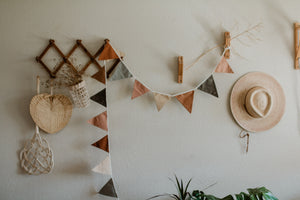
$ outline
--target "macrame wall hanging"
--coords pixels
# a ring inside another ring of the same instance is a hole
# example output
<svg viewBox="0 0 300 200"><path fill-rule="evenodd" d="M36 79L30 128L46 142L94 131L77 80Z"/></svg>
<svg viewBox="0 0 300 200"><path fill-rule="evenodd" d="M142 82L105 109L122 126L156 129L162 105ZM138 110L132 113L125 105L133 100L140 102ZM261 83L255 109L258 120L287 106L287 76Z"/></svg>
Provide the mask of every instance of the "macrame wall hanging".
<svg viewBox="0 0 300 200"><path fill-rule="evenodd" d="M109 40L105 40L105 42L97 51L93 56L83 44L81 40L77 40L76 43L66 55L59 49L54 40L50 40L48 45L40 56L36 57L36 61L42 65L49 75L50 80L57 78L57 72L62 71L62 67L65 63L67 67L77 78L84 74L86 70L92 63L96 66L98 71L90 77L95 79L104 84L105 84L105 88L90 97L90 100L94 101L107 108L106 92L107 80L114 81L129 78L135 78L131 99L134 99L143 95L149 92L153 94L154 99L158 112L162 109L165 104L173 98L177 100L189 113L192 113L193 104L195 91L199 90L214 96L217 97L219 96L213 75L215 73L233 73L233 71L226 59L229 59L231 50L230 41L231 41L258 28L261 24L258 24L231 38L229 33L225 33L225 45L218 45L201 54L191 65L183 67L183 58L179 58L178 73L181 77L177 80L182 82L183 72L193 66L205 55L214 49L219 48L224 48L223 52L220 57L217 65L212 68L212 73L204 80L199 83L196 87L179 93L171 94L155 91L141 80L135 76L133 72L128 68L124 59L125 54L117 50L112 46ZM107 133L106 136L103 137L91 144L92 146L100 149L107 154L106 158L91 170L101 174L110 175L110 179L99 191L100 194L117 198L118 196L114 184L112 173L109 136L109 114L107 109L106 110L88 120L88 123L101 129ZM54 48L62 58L62 60L55 69L51 70L43 61L42 58L50 48ZM70 57L77 48L81 48L89 58L89 60L81 69L75 68L71 61ZM76 99L73 98L73 103L79 107L83 107L88 106L89 102L85 101L81 104L76 102ZM114 60L112 65L108 70L108 65L107 60ZM84 92L79 93L86 98L89 94ZM83 83L82 82L79 77L75 84ZM98 60L104 63L103 67L96 61ZM69 75L65 78L68 79Z"/></svg>

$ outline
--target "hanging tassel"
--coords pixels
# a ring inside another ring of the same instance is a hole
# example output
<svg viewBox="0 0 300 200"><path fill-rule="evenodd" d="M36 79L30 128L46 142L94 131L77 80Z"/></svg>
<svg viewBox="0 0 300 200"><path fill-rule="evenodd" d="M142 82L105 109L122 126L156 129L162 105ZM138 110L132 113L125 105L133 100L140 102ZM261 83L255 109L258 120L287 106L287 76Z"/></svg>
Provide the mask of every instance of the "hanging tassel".
<svg viewBox="0 0 300 200"><path fill-rule="evenodd" d="M250 137L249 133L244 130L242 130L239 135L240 138L244 138L247 137L247 144L246 149L246 153L248 153L249 141L249 137Z"/></svg>

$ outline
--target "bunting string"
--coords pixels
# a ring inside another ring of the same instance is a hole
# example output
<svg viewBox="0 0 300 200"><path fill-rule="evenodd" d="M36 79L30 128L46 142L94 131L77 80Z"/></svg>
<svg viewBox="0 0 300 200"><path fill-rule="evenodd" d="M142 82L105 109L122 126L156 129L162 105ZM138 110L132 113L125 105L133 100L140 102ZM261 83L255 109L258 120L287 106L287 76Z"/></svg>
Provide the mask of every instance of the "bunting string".
<svg viewBox="0 0 300 200"><path fill-rule="evenodd" d="M214 68L213 72L208 75L207 78L206 78L202 81L195 87L191 89L181 92L180 92L173 94L166 93L157 91L154 90L138 78L136 77L130 68L128 68L128 67L124 60L120 58L120 56L118 54L118 50L117 52L113 46L112 47L118 56L119 57L120 61L121 62L123 63L131 74L133 78L138 80L138 81L152 92L154 93L163 95L171 97L175 97L179 95L180 95L193 91L197 89L213 74L217 68L219 64L222 60L224 57L225 52L228 50L230 50L230 47L225 48L220 58L218 63Z"/></svg>

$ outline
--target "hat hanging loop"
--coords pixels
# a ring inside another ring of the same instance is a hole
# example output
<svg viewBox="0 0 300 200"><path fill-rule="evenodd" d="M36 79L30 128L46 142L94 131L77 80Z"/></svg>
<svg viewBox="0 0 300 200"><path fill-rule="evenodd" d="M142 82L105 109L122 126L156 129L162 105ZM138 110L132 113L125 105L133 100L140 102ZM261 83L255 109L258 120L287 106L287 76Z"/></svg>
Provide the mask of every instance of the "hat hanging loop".
<svg viewBox="0 0 300 200"><path fill-rule="evenodd" d="M239 135L240 138L244 138L247 137L246 154L247 152L248 154L249 144L249 140L250 136L248 131L247 133L247 131L242 129Z"/></svg>

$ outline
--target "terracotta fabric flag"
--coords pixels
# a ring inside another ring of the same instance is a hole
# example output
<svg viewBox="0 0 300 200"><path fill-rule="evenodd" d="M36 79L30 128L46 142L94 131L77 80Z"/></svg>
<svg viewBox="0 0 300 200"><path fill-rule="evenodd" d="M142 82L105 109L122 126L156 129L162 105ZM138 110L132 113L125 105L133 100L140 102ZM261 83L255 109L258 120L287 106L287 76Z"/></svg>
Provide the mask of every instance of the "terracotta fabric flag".
<svg viewBox="0 0 300 200"><path fill-rule="evenodd" d="M153 92L155 101L157 108L157 109L159 112L162 108L171 98L170 96L160 94L156 93L154 93Z"/></svg>
<svg viewBox="0 0 300 200"><path fill-rule="evenodd" d="M98 60L104 60L115 59L119 58L118 56L112 47L109 42L107 42L104 47L104 48L99 57Z"/></svg>
<svg viewBox="0 0 300 200"><path fill-rule="evenodd" d="M106 99L106 88L104 88L104 89L91 97L89 98L92 100L104 106L105 107L107 106Z"/></svg>
<svg viewBox="0 0 300 200"><path fill-rule="evenodd" d="M102 129L108 131L107 120L107 113L106 111L102 113L89 120L88 119L88 123L89 123Z"/></svg>
<svg viewBox="0 0 300 200"><path fill-rule="evenodd" d="M233 71L226 60L224 56L222 56L221 60L216 69L215 68L215 72L220 73L234 73Z"/></svg>
<svg viewBox="0 0 300 200"><path fill-rule="evenodd" d="M194 91L192 91L176 96L177 100L191 113L192 111L193 103L194 95Z"/></svg>
<svg viewBox="0 0 300 200"><path fill-rule="evenodd" d="M218 94L216 86L214 80L213 75L212 75L206 80L204 80L206 81L202 83L198 88L200 90L210 94L216 97L218 97Z"/></svg>
<svg viewBox="0 0 300 200"><path fill-rule="evenodd" d="M109 153L109 148L108 135L105 136L96 142L91 145L94 146L103 150Z"/></svg>
<svg viewBox="0 0 300 200"><path fill-rule="evenodd" d="M105 67L101 67L100 69L99 67L99 71L93 75L92 74L92 78L93 78L104 84L106 83L106 76Z"/></svg>
<svg viewBox="0 0 300 200"><path fill-rule="evenodd" d="M110 80L115 81L113 80L118 80L132 77L132 75L122 61L120 61L112 73L111 77L110 75Z"/></svg>
<svg viewBox="0 0 300 200"><path fill-rule="evenodd" d="M111 178L102 188L99 192L99 194L102 194L103 195L117 198L118 197L116 192L115 189L113 182L113 181Z"/></svg>
<svg viewBox="0 0 300 200"><path fill-rule="evenodd" d="M92 171L96 172L97 173L103 174L110 175L112 174L111 165L110 157L108 155L101 163L92 169Z"/></svg>
<svg viewBox="0 0 300 200"><path fill-rule="evenodd" d="M150 91L149 90L149 89L142 85L139 81L135 80L133 91L131 99L133 99L142 95Z"/></svg>

